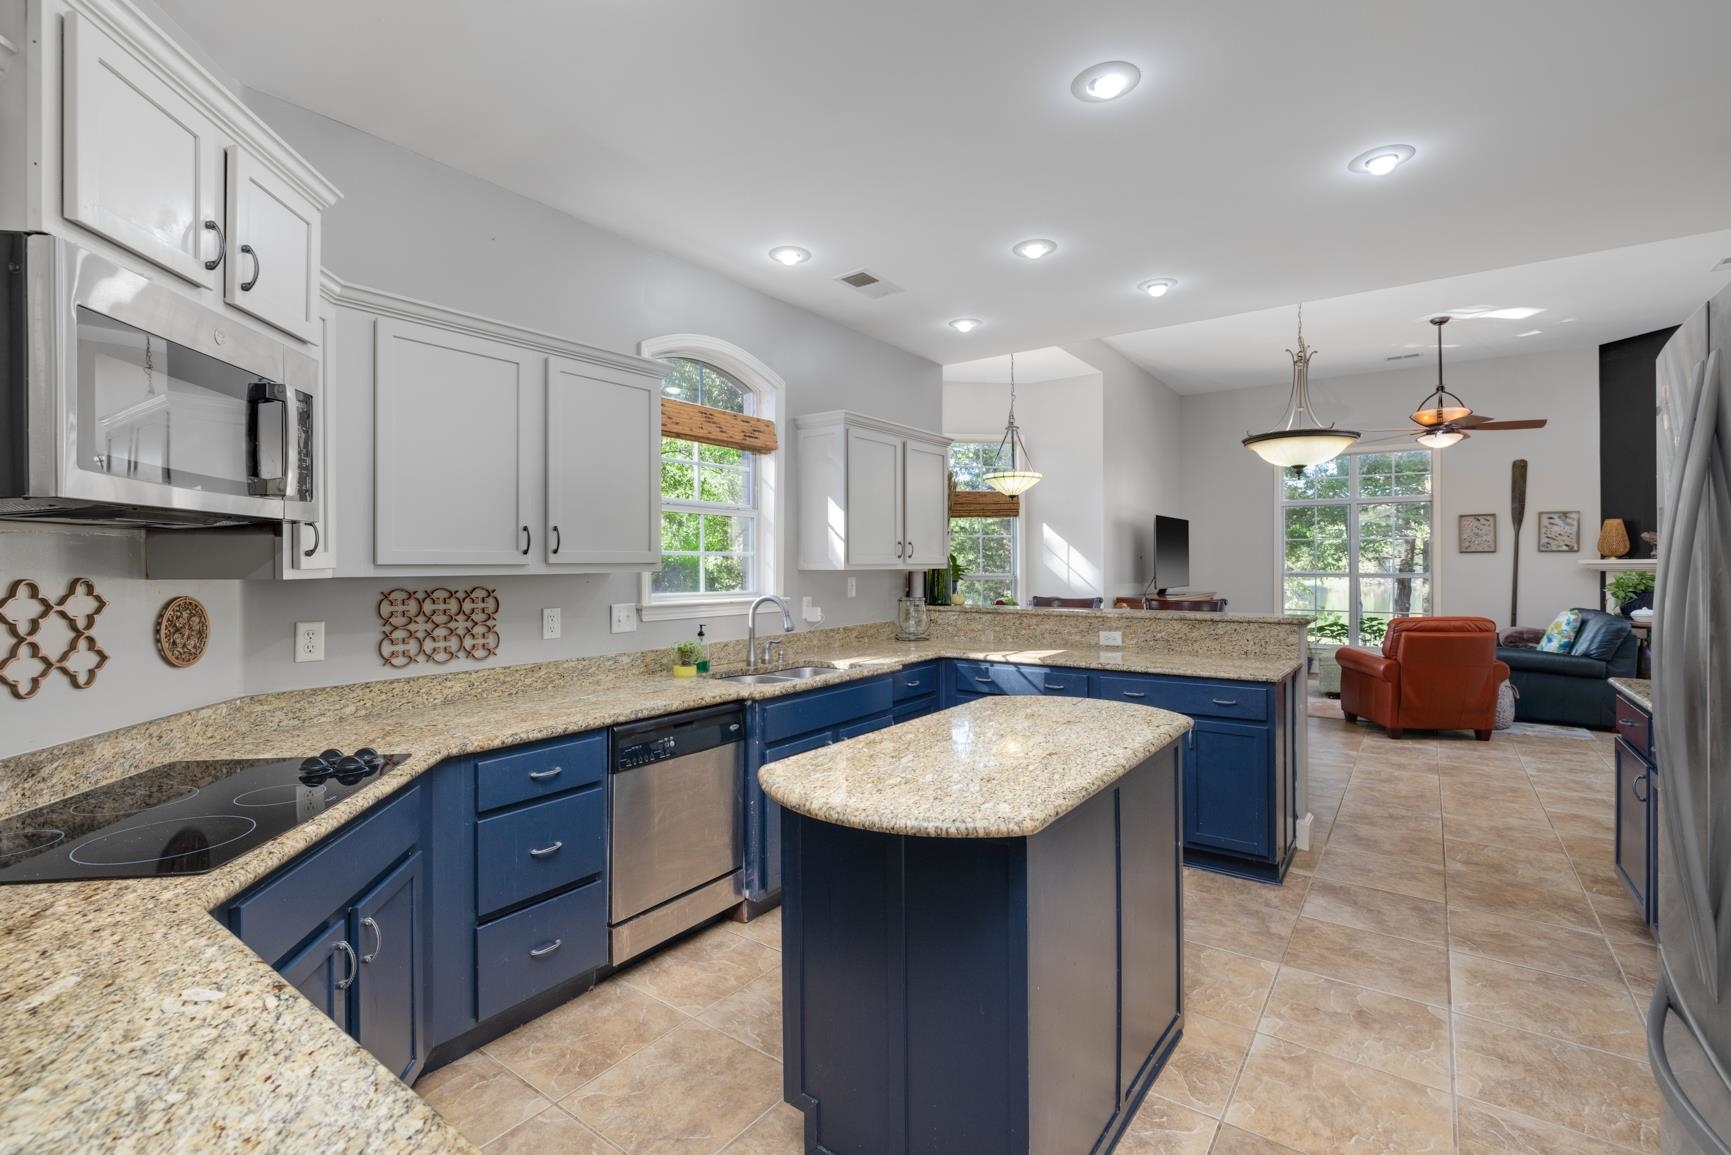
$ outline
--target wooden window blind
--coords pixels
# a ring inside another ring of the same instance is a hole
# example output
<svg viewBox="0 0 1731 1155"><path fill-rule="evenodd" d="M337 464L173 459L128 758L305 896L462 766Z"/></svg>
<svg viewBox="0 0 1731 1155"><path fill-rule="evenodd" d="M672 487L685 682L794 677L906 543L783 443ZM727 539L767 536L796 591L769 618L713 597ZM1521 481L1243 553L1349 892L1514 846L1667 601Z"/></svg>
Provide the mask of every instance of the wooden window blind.
<svg viewBox="0 0 1731 1155"><path fill-rule="evenodd" d="M1015 518L1019 516L1019 498L1005 495L993 490L980 491L964 490L951 490L949 501L949 516L953 518Z"/></svg>
<svg viewBox="0 0 1731 1155"><path fill-rule="evenodd" d="M664 437L726 447L754 453L771 453L777 448L776 425L770 420L675 400L664 397L661 401L661 428Z"/></svg>

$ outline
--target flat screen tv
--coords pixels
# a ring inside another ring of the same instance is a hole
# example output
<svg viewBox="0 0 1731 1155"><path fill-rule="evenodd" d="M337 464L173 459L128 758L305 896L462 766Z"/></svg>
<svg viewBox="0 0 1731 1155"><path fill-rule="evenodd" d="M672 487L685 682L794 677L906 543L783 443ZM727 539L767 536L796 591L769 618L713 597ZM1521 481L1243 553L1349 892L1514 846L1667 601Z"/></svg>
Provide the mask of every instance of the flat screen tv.
<svg viewBox="0 0 1731 1155"><path fill-rule="evenodd" d="M1178 589L1188 586L1190 582L1189 566L1188 519L1156 515L1154 527L1154 556L1153 573L1149 584L1162 596L1170 589Z"/></svg>

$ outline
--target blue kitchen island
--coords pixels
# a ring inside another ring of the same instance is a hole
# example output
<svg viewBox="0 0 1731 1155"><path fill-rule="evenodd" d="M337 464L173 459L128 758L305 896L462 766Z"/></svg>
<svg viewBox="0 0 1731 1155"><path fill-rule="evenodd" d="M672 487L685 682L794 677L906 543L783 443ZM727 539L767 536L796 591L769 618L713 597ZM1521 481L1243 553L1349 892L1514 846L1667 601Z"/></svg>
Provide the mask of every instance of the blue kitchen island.
<svg viewBox="0 0 1731 1155"><path fill-rule="evenodd" d="M987 698L763 766L759 782L782 812L785 1099L805 1113L806 1151L831 1155L1004 1155L1035 1152L1075 1155L1110 1152L1182 1032L1180 743L1192 724L1185 715L1094 699Z"/></svg>

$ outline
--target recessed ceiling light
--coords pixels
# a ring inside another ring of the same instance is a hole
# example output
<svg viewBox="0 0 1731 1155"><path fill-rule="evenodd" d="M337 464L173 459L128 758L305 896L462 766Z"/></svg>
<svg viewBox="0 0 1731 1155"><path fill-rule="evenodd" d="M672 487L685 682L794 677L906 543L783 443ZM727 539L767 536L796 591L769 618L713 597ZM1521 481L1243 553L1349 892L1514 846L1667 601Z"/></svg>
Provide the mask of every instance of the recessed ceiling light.
<svg viewBox="0 0 1731 1155"><path fill-rule="evenodd" d="M1543 308L1527 307L1513 307L1493 309L1475 314L1471 319L1492 319L1523 320L1545 311Z"/></svg>
<svg viewBox="0 0 1731 1155"><path fill-rule="evenodd" d="M1564 318L1558 323L1567 324L1576 322L1578 318L1572 317Z"/></svg>
<svg viewBox="0 0 1731 1155"><path fill-rule="evenodd" d="M1072 92L1077 98L1086 102L1107 102L1124 96L1136 87L1141 77L1140 71L1135 65L1121 61L1112 61L1095 65L1085 70L1076 77L1072 84Z"/></svg>
<svg viewBox="0 0 1731 1155"><path fill-rule="evenodd" d="M1348 163L1349 171L1376 176L1386 176L1416 155L1416 150L1410 145L1394 144L1377 147L1362 153Z"/></svg>
<svg viewBox="0 0 1731 1155"><path fill-rule="evenodd" d="M976 318L966 317L951 320L948 323L951 328L963 334L969 333L981 325L982 321Z"/></svg>
<svg viewBox="0 0 1731 1155"><path fill-rule="evenodd" d="M1517 334L1517 338L1523 338L1540 335L1542 331L1535 329Z"/></svg>
<svg viewBox="0 0 1731 1155"><path fill-rule="evenodd" d="M1163 296L1178 284L1175 279L1167 277L1153 279L1140 283L1137 287L1138 291L1145 293L1152 297L1158 298Z"/></svg>
<svg viewBox="0 0 1731 1155"><path fill-rule="evenodd" d="M1012 251L1017 255L1030 260L1037 260L1056 251L1057 245L1053 240L1036 238L1019 242L1012 247Z"/></svg>
<svg viewBox="0 0 1731 1155"><path fill-rule="evenodd" d="M772 259L785 266L794 266L802 263L810 259L811 253L802 247L787 245L772 248L768 254Z"/></svg>

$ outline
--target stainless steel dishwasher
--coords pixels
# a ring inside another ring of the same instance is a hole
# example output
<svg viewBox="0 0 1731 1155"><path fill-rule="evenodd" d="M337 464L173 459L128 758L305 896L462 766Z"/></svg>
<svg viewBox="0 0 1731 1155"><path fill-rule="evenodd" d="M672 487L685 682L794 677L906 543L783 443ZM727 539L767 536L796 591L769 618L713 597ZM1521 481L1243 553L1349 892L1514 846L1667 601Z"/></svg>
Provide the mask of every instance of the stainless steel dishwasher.
<svg viewBox="0 0 1731 1155"><path fill-rule="evenodd" d="M609 776L611 963L619 964L739 903L743 860L743 713L738 706L723 706L613 728L611 772Z"/></svg>

